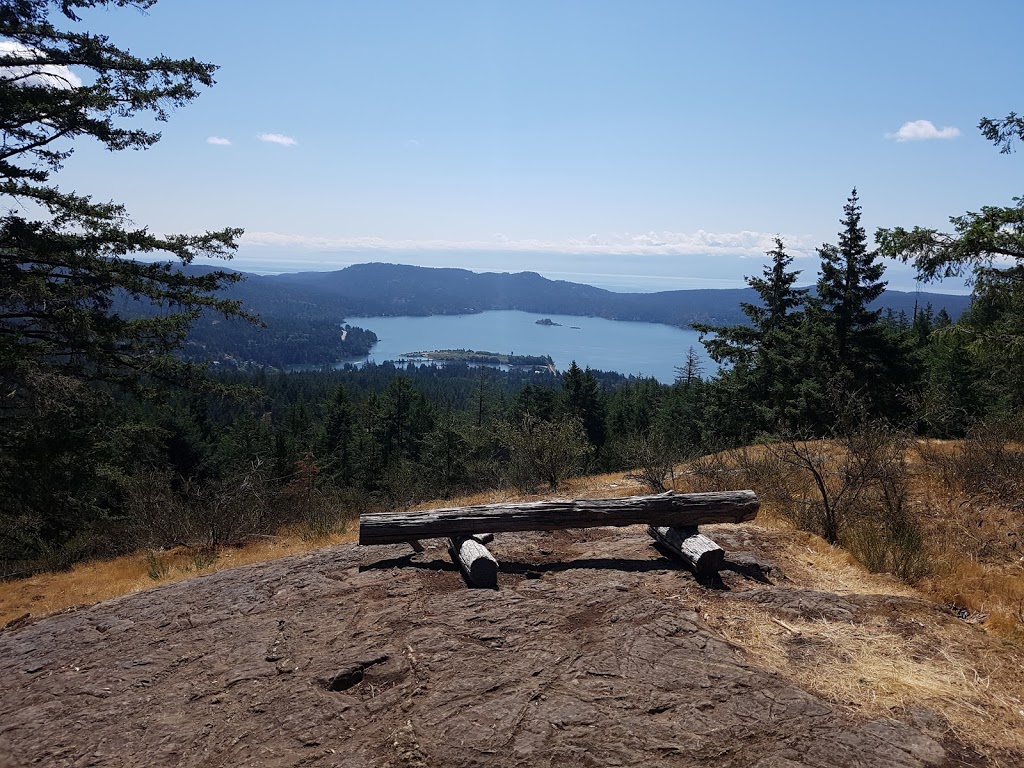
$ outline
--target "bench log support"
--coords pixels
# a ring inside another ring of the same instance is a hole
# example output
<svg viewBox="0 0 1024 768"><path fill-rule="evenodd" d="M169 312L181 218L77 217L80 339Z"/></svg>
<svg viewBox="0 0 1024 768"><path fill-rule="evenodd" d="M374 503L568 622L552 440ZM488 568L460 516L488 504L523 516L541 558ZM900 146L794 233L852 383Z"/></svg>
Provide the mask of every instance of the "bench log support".
<svg viewBox="0 0 1024 768"><path fill-rule="evenodd" d="M725 552L718 544L704 534L699 533L696 527L662 527L648 526L648 534L660 544L691 567L697 575L705 576L714 574L721 570L724 563Z"/></svg>
<svg viewBox="0 0 1024 768"><path fill-rule="evenodd" d="M449 538L449 553L453 561L461 570L470 584L477 587L497 589L498 564L495 558L481 541L482 536L460 536Z"/></svg>

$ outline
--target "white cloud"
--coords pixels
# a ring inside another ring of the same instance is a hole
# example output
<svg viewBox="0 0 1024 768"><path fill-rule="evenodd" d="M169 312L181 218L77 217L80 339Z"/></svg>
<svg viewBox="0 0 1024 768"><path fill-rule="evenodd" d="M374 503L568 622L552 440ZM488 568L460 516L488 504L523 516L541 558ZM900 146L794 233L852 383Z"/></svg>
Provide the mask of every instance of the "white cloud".
<svg viewBox="0 0 1024 768"><path fill-rule="evenodd" d="M773 248L776 234L745 231L734 233L711 233L701 230L694 233L652 232L638 234L590 235L579 239L551 240L530 239L516 240L500 234L486 240L392 240L376 237L338 238L267 232L248 232L240 239L243 245L323 251L483 251L535 252L606 255L728 255L760 259ZM784 235L787 250L795 256L813 255L816 242L810 235Z"/></svg>
<svg viewBox="0 0 1024 768"><path fill-rule="evenodd" d="M49 64L29 64L24 66L0 65L0 80L11 82L24 86L42 86L65 90L83 86L81 79L66 66ZM0 41L0 59L31 59L39 55L36 50L13 41Z"/></svg>
<svg viewBox="0 0 1024 768"><path fill-rule="evenodd" d="M884 134L886 138L899 142L939 139L950 139L958 137L960 133L958 128L950 126L938 128L929 120L916 120L904 123L897 132Z"/></svg>
<svg viewBox="0 0 1024 768"><path fill-rule="evenodd" d="M295 146L298 142L294 138L286 135L275 133L262 133L257 135L257 138L261 141L268 143L272 143L284 146Z"/></svg>
<svg viewBox="0 0 1024 768"><path fill-rule="evenodd" d="M222 146L229 146L233 143L228 139L223 137L215 136L211 136L206 139L206 143L213 145Z"/></svg>

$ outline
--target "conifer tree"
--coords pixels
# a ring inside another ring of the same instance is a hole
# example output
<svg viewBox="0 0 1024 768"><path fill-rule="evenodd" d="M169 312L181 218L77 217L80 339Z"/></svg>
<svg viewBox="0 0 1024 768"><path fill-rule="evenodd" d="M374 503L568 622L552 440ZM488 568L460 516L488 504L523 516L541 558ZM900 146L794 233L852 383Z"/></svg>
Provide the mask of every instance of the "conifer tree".
<svg viewBox="0 0 1024 768"><path fill-rule="evenodd" d="M722 401L721 418L714 419L719 428L732 431L741 427L750 433L778 430L789 419L798 376L798 339L807 291L795 287L800 271L790 269L793 259L786 251L783 239L775 237L775 248L767 253L771 261L763 270L762 277L750 276L745 280L758 294L761 303L742 303L741 308L750 321L749 325L726 326L694 325L711 357L719 363L725 363L731 367L722 373L711 392L711 403Z"/></svg>
<svg viewBox="0 0 1024 768"><path fill-rule="evenodd" d="M821 265L814 299L810 302L804 349L809 356L801 384L802 426L818 433L833 431L839 423L848 421L853 412L865 412L874 417L901 418L901 389L908 387L913 379L907 351L897 338L887 334L881 322L882 311L870 306L885 290L884 265L878 252L869 250L865 231L861 223L861 208L855 188L845 206L837 245L825 243L819 250Z"/></svg>
<svg viewBox="0 0 1024 768"><path fill-rule="evenodd" d="M190 325L205 309L228 315L239 313L239 304L219 297L216 291L239 276L225 271L186 273L181 268L198 256L230 257L241 230L228 229L196 235L157 235L131 222L124 206L61 189L54 178L78 142L93 143L111 151L149 148L161 135L138 124L146 115L160 121L213 84L214 66L191 59L136 56L107 37L82 28L78 12L122 8L145 10L156 0L6 0L0 5L0 233L0 543L13 532L19 540L33 539L44 550L63 545L116 504L117 492L106 487L119 471L101 467L105 431L115 393L126 388L157 400L164 382L190 385L202 379L199 371L176 356ZM152 310L132 317L117 309L131 299ZM55 480L53 466L75 467L75 472ZM171 261L138 261L135 257L155 254Z"/></svg>
<svg viewBox="0 0 1024 768"><path fill-rule="evenodd" d="M879 229L875 234L881 251L888 256L914 263L920 279L931 281L949 277L965 277L973 284L974 302L971 311L956 324L961 337L957 340L980 368L988 389L986 398L993 413L1024 407L1024 248L1024 197L1013 197L1009 204L980 206L977 210L950 217L951 231L945 232L926 227ZM983 135L1005 154L1013 154L1016 142L1024 141L1024 118L1012 112L1002 119L982 118L978 126Z"/></svg>
<svg viewBox="0 0 1024 768"><path fill-rule="evenodd" d="M156 0L23 0L0 3L0 37L8 42L0 51L0 278L0 381L3 410L60 408L96 393L89 385L96 380L129 386L153 377L186 382L195 379L195 370L174 355L192 322L205 308L233 315L240 305L215 296L217 289L238 279L238 274L219 271L185 275L179 268L199 255L230 257L241 230L229 229L197 235L158 236L131 224L124 206L60 190L52 178L72 152L75 140L94 141L112 151L147 148L157 142L161 134L131 125L131 119L149 114L160 120L198 96L200 88L213 85L214 66L191 59L139 58L102 36L80 29L76 10L105 6L150 7ZM161 308L142 317L127 317L116 305L124 296ZM132 257L161 252L174 262L139 262Z"/></svg>
<svg viewBox="0 0 1024 768"><path fill-rule="evenodd" d="M799 309L805 300L807 290L794 288L799 272L788 269L794 259L786 253L783 239L775 237L775 249L766 253L772 262L764 268L762 277L749 276L744 280L759 294L760 304L741 303L742 312L749 318L750 324L730 326L715 326L694 323L693 328L702 334L701 340L712 359L720 363L756 367L760 359L772 352L771 347L800 323ZM712 334L713 338L704 338Z"/></svg>
<svg viewBox="0 0 1024 768"><path fill-rule="evenodd" d="M570 416L574 417L582 423L589 442L597 449L604 445L606 438L605 412L597 380L588 367L584 372L573 359L570 367L563 375L563 384L566 401L566 409Z"/></svg>
<svg viewBox="0 0 1024 768"><path fill-rule="evenodd" d="M880 335L878 325L882 310L869 308L870 303L880 297L887 285L882 279L885 268L875 252L868 250L866 234L861 222L861 208L855 187L845 206L838 246L826 244L817 250L822 260L815 305L819 313L819 320L828 327L838 369L851 373L858 382L863 382L862 368L865 363L863 356L875 346Z"/></svg>
<svg viewBox="0 0 1024 768"><path fill-rule="evenodd" d="M353 479L355 414L353 405L344 384L339 384L327 406L323 429L322 450L328 471L336 484L343 486L350 485Z"/></svg>

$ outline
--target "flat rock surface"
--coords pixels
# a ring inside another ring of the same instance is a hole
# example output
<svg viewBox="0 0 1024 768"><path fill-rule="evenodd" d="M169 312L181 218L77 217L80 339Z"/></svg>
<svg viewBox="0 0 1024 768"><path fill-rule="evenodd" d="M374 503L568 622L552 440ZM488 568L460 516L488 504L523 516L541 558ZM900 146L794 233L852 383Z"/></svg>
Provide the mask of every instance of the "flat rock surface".
<svg viewBox="0 0 1024 768"><path fill-rule="evenodd" d="M966 764L950 757L937 729L883 718L854 720L783 678L760 669L703 623L694 607L708 588L659 553L641 528L499 535L491 547L502 566L498 590L468 589L438 540L414 556L407 546L344 546L184 581L0 631L0 765L7 766L694 766L779 768L841 766L904 768ZM857 602L771 583L773 570L747 555L743 570L770 574L763 582L738 572L727 575L735 596L805 615L828 603L844 615L858 611Z"/></svg>

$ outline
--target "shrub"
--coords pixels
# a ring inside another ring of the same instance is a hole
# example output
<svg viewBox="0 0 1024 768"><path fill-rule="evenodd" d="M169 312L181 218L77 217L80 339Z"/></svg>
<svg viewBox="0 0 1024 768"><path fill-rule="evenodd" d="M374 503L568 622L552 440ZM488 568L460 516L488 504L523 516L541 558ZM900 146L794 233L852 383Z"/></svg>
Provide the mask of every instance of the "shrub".
<svg viewBox="0 0 1024 768"><path fill-rule="evenodd" d="M543 421L527 413L519 423L513 425L505 424L500 428L499 439L509 454L507 469L510 482L526 492L534 492L540 484L546 483L551 490L557 489L558 485L577 470L584 459L590 455L593 449L587 439L582 423L576 417L566 417L551 421Z"/></svg>
<svg viewBox="0 0 1024 768"><path fill-rule="evenodd" d="M673 448L663 436L656 434L633 434L626 442L623 449L625 461L636 468L626 474L625 478L639 482L652 492L663 492L675 486L675 469L676 457Z"/></svg>
<svg viewBox="0 0 1024 768"><path fill-rule="evenodd" d="M765 447L779 461L804 479L793 486L795 492L783 510L799 527L819 534L830 543L844 546L870 570L889 572L907 580L916 580L927 573L927 560L923 534L908 505L909 487L906 456L910 441L905 434L878 423L868 423L833 442L832 446L793 440Z"/></svg>

